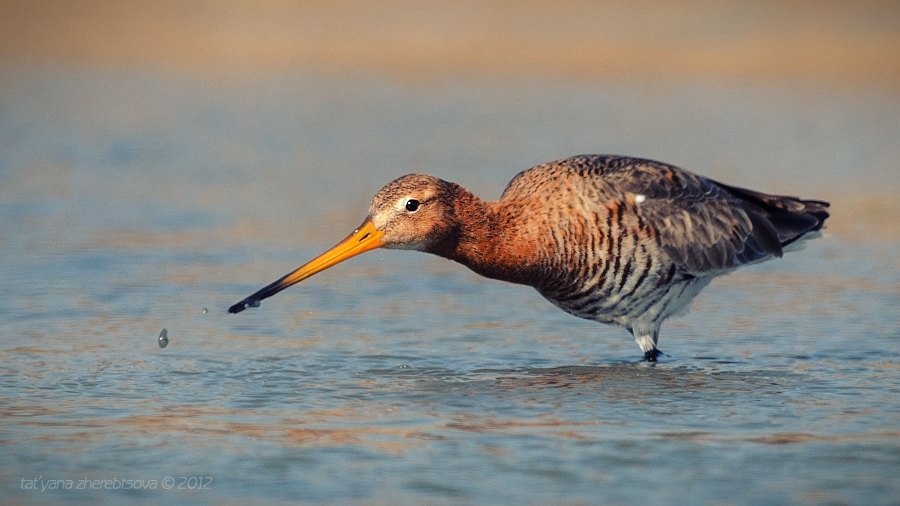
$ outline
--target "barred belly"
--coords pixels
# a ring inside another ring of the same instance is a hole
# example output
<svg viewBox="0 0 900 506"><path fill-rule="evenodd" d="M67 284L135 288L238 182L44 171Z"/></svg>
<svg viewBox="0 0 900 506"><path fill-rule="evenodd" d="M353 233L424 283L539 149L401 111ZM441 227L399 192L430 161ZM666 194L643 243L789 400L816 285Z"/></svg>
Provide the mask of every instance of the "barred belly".
<svg viewBox="0 0 900 506"><path fill-rule="evenodd" d="M581 219L570 221L567 231L553 235L558 250L565 261L557 263L555 272L549 282L537 287L538 292L559 308L575 316L604 323L624 326L657 327L667 317L683 313L691 301L711 280L713 276L696 277L682 272L661 248L657 231L645 223L628 202L616 201L594 213L583 213Z"/></svg>

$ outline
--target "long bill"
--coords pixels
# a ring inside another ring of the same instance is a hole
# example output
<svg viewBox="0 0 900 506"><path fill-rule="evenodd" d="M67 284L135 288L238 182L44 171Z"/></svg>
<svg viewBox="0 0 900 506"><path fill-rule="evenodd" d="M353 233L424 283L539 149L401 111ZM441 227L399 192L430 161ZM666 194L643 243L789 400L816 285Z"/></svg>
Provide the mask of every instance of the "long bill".
<svg viewBox="0 0 900 506"><path fill-rule="evenodd" d="M385 246L381 239L385 234L377 229L371 220L367 217L363 224L346 238L325 252L302 266L256 292L228 309L228 313L238 313L249 307L258 307L261 300L265 299L319 272L350 258L370 250Z"/></svg>

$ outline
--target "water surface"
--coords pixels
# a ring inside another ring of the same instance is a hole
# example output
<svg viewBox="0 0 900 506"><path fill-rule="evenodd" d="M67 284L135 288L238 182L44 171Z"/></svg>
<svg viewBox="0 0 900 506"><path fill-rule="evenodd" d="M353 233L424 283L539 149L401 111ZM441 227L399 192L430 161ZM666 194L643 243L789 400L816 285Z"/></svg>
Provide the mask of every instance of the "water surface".
<svg viewBox="0 0 900 506"><path fill-rule="evenodd" d="M669 87L461 78L426 87L381 77L286 72L261 78L242 73L206 78L139 69L16 67L3 74L0 135L0 492L13 503L293 503L637 503L896 504L900 494L900 359L900 267L895 192L900 184L900 99L881 88L820 90L812 97L800 83L745 85L690 83ZM528 288L486 280L449 261L412 252L375 251L329 270L236 316L225 308L340 240L363 219L371 195L392 178L410 172L430 172L494 199L514 173L540 162L588 151L655 157L733 184L834 201L830 235L785 258L745 269L713 283L696 301L690 314L665 324L659 345L666 355L656 366L637 362L641 352L624 330L583 321L560 312ZM114 480L91 490L65 490L66 480ZM161 350L157 337L166 327L170 344Z"/></svg>

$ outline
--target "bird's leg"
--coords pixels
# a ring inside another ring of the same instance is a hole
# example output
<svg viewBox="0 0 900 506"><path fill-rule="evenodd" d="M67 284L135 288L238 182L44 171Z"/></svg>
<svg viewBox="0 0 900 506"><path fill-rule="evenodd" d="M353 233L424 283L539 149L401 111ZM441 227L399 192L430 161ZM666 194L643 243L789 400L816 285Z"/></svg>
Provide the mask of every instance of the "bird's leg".
<svg viewBox="0 0 900 506"><path fill-rule="evenodd" d="M644 353L644 360L648 362L656 362L658 357L662 354L656 347L659 330L658 326L628 325L626 328L632 333L638 345Z"/></svg>

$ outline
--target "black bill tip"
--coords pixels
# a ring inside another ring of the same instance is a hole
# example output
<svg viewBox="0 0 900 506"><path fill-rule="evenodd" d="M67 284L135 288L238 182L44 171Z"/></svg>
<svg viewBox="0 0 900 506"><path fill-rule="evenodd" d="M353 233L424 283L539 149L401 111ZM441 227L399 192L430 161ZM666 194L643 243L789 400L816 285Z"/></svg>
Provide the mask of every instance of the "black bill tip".
<svg viewBox="0 0 900 506"><path fill-rule="evenodd" d="M248 298L232 306L228 309L228 313L235 314L240 312L249 307L259 307L260 301L256 299Z"/></svg>

